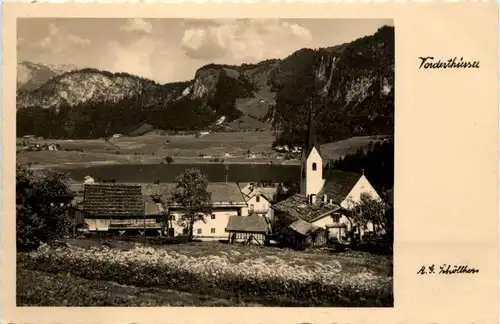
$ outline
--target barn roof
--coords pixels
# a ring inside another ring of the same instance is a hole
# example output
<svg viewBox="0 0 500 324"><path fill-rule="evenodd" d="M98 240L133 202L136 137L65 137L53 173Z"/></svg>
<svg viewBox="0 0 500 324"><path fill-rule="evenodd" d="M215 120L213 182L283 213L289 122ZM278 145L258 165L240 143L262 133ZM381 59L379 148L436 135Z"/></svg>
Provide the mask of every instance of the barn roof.
<svg viewBox="0 0 500 324"><path fill-rule="evenodd" d="M262 217L254 214L250 216L230 216L226 229L229 231L239 232L262 233L267 233L268 229L268 225L265 219Z"/></svg>
<svg viewBox="0 0 500 324"><path fill-rule="evenodd" d="M120 184L85 184L84 191L83 210L87 213L94 216L140 216L145 214L143 199L140 185Z"/></svg>
<svg viewBox="0 0 500 324"><path fill-rule="evenodd" d="M318 200L321 200L324 194L326 194L328 199L332 199L334 203L339 204L347 197L349 193L355 185L359 180L362 175L354 173L337 170L328 170L324 176L325 182L321 191L318 196Z"/></svg>
<svg viewBox="0 0 500 324"><path fill-rule="evenodd" d="M338 205L330 204L326 204L318 200L315 204L307 203L307 200L305 196L300 194L295 194L284 200L279 202L271 207L273 209L285 213L289 215L295 220L300 219L310 222L321 216L337 210L340 208Z"/></svg>

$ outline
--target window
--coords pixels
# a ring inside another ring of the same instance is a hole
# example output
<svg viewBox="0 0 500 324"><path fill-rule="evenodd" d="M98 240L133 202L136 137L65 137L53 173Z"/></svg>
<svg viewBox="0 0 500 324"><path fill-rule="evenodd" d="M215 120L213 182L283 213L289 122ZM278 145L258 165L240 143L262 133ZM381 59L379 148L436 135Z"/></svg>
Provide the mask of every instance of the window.
<svg viewBox="0 0 500 324"><path fill-rule="evenodd" d="M258 194L256 197L256 202L260 202L260 197Z"/></svg>
<svg viewBox="0 0 500 324"><path fill-rule="evenodd" d="M197 234L202 234L202 229L197 229Z"/></svg>
<svg viewBox="0 0 500 324"><path fill-rule="evenodd" d="M170 218L172 221L175 221L175 215L171 215Z"/></svg>
<svg viewBox="0 0 500 324"><path fill-rule="evenodd" d="M215 214L211 214L211 219L215 219L216 217L216 215Z"/></svg>
<svg viewBox="0 0 500 324"><path fill-rule="evenodd" d="M215 228L211 228L211 232L212 234L215 233Z"/></svg>
<svg viewBox="0 0 500 324"><path fill-rule="evenodd" d="M312 165L312 170L315 171L317 170L317 165L318 164L314 163Z"/></svg>

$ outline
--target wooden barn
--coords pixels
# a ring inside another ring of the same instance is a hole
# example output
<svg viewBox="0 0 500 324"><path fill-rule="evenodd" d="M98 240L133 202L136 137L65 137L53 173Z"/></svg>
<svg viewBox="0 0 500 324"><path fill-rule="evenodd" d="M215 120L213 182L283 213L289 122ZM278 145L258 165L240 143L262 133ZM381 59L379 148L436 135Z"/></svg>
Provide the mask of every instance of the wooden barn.
<svg viewBox="0 0 500 324"><path fill-rule="evenodd" d="M82 206L82 212L84 216L86 227L89 231L115 231L121 234L128 232L138 232L143 235L145 231L154 230L157 234L161 234L162 226L162 219L160 213L146 213L146 208L142 194L141 185L129 184L101 183L103 184L85 184L83 201Z"/></svg>
<svg viewBox="0 0 500 324"><path fill-rule="evenodd" d="M286 229L282 231L286 236L286 240L289 245L299 248L318 247L325 246L328 241L328 231L325 229L314 225L301 219L297 219L296 221L289 225Z"/></svg>
<svg viewBox="0 0 500 324"><path fill-rule="evenodd" d="M268 224L264 217L256 214L249 216L230 216L226 229L229 234L228 237L229 243L241 242L247 244L256 244L263 245L266 240L266 236L268 232Z"/></svg>

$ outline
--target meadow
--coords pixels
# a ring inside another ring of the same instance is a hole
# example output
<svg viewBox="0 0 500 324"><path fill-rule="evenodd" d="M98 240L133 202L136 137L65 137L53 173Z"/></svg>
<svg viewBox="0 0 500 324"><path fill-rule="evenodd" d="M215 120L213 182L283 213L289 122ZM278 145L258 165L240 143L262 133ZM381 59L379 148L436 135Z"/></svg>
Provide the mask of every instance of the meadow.
<svg viewBox="0 0 500 324"><path fill-rule="evenodd" d="M122 137L106 141L102 139L84 139L66 140L38 139L29 141L33 144L59 144L63 150L57 151L20 151L17 155L18 161L32 164L34 169L42 169L51 167L70 168L88 167L96 165L119 164L155 164L166 163L166 157L172 157L173 163L188 164L211 163L220 163L222 159L226 163L251 164L299 164L297 159L287 160L280 154L272 150L274 135L272 131L250 131L246 132L229 132L213 133L198 137L191 135L162 135L154 133L136 137ZM332 143L327 143L321 146L323 157L330 160L338 158L346 154L368 146L377 137L369 136L360 136ZM18 149L21 148L22 139L17 139Z"/></svg>
<svg viewBox="0 0 500 324"><path fill-rule="evenodd" d="M136 299L132 305L219 306L296 306L389 307L393 306L392 256L378 255L361 252L343 252L335 253L320 251L313 252L286 250L270 247L259 247L230 245L217 242L195 242L183 244L159 246L127 242L109 242L104 244L93 240L73 240L63 247L41 246L38 251L18 254L18 273L26 275L18 276L17 290L18 302L35 306L46 300L58 305L67 303L85 306L126 304L135 296L150 296ZM38 280L44 284L34 286L27 283Z"/></svg>

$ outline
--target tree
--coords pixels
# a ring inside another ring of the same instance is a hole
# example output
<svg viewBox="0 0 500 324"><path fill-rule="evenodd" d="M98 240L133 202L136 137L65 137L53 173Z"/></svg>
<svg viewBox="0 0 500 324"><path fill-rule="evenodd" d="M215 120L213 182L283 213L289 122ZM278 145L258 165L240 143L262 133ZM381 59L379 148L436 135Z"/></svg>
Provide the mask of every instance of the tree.
<svg viewBox="0 0 500 324"><path fill-rule="evenodd" d="M18 251L24 251L36 248L42 243L49 243L61 238L69 232L73 225L73 220L66 214L67 208L65 204L66 197L70 196L70 191L66 184L69 175L54 171L49 171L43 176L37 178L31 169L27 165L21 164L16 164L16 243Z"/></svg>
<svg viewBox="0 0 500 324"><path fill-rule="evenodd" d="M211 214L213 209L211 198L211 194L207 191L208 181L205 175L202 174L200 170L195 168L196 169L188 169L176 178L176 186L171 198L172 202L180 207L183 213L181 217L180 221L187 231L189 238L193 238L193 226L195 222L200 221L205 222L205 216Z"/></svg>
<svg viewBox="0 0 500 324"><path fill-rule="evenodd" d="M362 193L360 196L360 200L356 202L350 202L351 207L350 212L350 219L355 226L359 228L365 228L370 221L374 227L382 228L386 232L388 232L388 222L386 218L387 214L386 211L387 207L383 200L378 199L374 198L368 193Z"/></svg>

